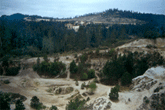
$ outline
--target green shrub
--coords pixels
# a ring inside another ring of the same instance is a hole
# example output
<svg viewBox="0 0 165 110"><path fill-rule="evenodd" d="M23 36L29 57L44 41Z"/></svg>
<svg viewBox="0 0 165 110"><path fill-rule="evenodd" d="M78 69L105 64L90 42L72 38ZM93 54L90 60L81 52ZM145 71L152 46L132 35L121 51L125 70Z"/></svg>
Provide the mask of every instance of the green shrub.
<svg viewBox="0 0 165 110"><path fill-rule="evenodd" d="M50 109L51 110L57 110L57 107L53 105L52 106Z"/></svg>
<svg viewBox="0 0 165 110"><path fill-rule="evenodd" d="M25 107L22 101L21 100L17 100L15 106L15 110L25 110Z"/></svg>
<svg viewBox="0 0 165 110"><path fill-rule="evenodd" d="M4 80L5 85L6 84L9 84L11 82L8 80Z"/></svg>
<svg viewBox="0 0 165 110"><path fill-rule="evenodd" d="M91 99L88 97L87 100L88 101Z"/></svg>
<svg viewBox="0 0 165 110"><path fill-rule="evenodd" d="M96 90L97 86L95 82L91 82L88 87L89 89L90 87L90 92L92 93Z"/></svg>
<svg viewBox="0 0 165 110"><path fill-rule="evenodd" d="M88 77L87 73L82 73L81 79L83 80L87 80L88 78Z"/></svg>
<svg viewBox="0 0 165 110"><path fill-rule="evenodd" d="M77 80L76 79L75 85L78 86L79 86L79 84Z"/></svg>
<svg viewBox="0 0 165 110"><path fill-rule="evenodd" d="M94 69L90 69L88 72L88 79L96 77L95 76L95 70Z"/></svg>
<svg viewBox="0 0 165 110"><path fill-rule="evenodd" d="M81 89L85 89L83 88L86 87L85 82L81 84Z"/></svg>
<svg viewBox="0 0 165 110"><path fill-rule="evenodd" d="M83 110L83 109L85 102L84 100L81 101L77 96L74 100L70 100L66 107L66 110Z"/></svg>
<svg viewBox="0 0 165 110"><path fill-rule="evenodd" d="M38 97L34 96L33 96L31 100L30 106L35 109L40 110L46 108L41 102L40 104Z"/></svg>
<svg viewBox="0 0 165 110"><path fill-rule="evenodd" d="M118 86L114 86L116 87L112 88L110 93L109 94L110 99L113 100L118 100L119 94L118 95L119 89L119 87Z"/></svg>

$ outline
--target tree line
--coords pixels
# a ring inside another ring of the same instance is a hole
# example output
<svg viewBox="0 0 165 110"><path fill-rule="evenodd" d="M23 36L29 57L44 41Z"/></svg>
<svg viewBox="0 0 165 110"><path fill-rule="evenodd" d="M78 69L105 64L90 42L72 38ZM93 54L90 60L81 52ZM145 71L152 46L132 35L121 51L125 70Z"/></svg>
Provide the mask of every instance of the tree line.
<svg viewBox="0 0 165 110"><path fill-rule="evenodd" d="M130 35L131 36L150 38L165 37L165 27L157 28L156 25L148 23L147 24L139 25L115 25L107 27L107 25L101 24L100 25L92 24L85 26L80 26L80 27L77 33L73 30L68 30L65 26L66 22L43 22L45 21L37 22L29 22L21 20L17 21L5 20L1 19L0 22L0 57L2 57L6 55L19 56L23 55L38 56L44 56L41 54L50 54L54 53L59 52L73 51L82 50L86 48L93 48L101 46L112 46L117 43L120 43L122 40L131 39Z"/></svg>

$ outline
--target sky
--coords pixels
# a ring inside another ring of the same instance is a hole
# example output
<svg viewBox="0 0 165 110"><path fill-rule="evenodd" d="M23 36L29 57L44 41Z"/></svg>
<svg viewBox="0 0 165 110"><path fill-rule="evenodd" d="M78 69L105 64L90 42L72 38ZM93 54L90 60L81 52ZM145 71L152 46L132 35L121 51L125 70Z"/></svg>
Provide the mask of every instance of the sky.
<svg viewBox="0 0 165 110"><path fill-rule="evenodd" d="M110 9L117 8L120 10L131 10L136 12L147 13L160 14L164 14L165 16L165 0L0 0L0 16L3 15L10 15L15 13L19 13L31 15L39 15L43 17L65 18L72 17L73 17L86 14L96 12L101 12Z"/></svg>

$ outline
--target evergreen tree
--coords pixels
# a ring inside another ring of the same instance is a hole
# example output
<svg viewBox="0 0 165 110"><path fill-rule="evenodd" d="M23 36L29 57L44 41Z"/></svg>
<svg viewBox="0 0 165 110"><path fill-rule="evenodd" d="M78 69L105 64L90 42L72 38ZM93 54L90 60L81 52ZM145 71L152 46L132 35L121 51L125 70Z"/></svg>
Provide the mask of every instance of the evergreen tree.
<svg viewBox="0 0 165 110"><path fill-rule="evenodd" d="M113 100L118 100L119 94L118 95L119 89L116 85L114 88L111 88L111 92L109 94L110 99Z"/></svg>
<svg viewBox="0 0 165 110"><path fill-rule="evenodd" d="M21 100L17 100L15 106L15 110L25 110L25 107L22 101Z"/></svg>
<svg viewBox="0 0 165 110"><path fill-rule="evenodd" d="M77 71L77 67L75 61L73 60L70 64L70 72L72 73L76 73Z"/></svg>

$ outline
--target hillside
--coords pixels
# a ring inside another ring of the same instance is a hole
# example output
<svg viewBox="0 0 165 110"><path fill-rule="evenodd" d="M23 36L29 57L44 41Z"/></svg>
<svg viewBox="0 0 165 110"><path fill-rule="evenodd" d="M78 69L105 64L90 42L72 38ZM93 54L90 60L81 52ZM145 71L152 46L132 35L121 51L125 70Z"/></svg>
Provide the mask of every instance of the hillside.
<svg viewBox="0 0 165 110"><path fill-rule="evenodd" d="M62 18L64 19L57 18L43 17L36 15L25 15L18 13L8 16L5 15L1 16L1 19L16 20L23 20L23 19L27 21L58 21L63 22L70 21L79 21L90 22L96 24L107 24L111 25L118 24L130 24L134 25L138 24L151 23L158 25L164 25L165 23L164 18L165 20L165 15L159 15L147 13L141 13L129 11L114 9L110 9L102 12L86 14L85 15L77 16L71 19L69 18Z"/></svg>
<svg viewBox="0 0 165 110"><path fill-rule="evenodd" d="M14 76L0 76L1 79L0 84L0 91L5 92L18 93L25 97L24 103L26 110L32 109L30 106L31 98L36 95L42 103L48 107L44 110L48 110L52 105L56 105L59 110L65 110L67 105L69 101L77 96L81 98L86 100L89 96L90 100L86 102L84 110L120 110L122 107L122 110L132 110L153 109L159 107L157 104L160 104L160 107L163 107L164 94L165 88L165 84L164 80L165 76L165 68L162 66L157 66L149 68L145 71L143 75L133 78L130 87L124 86L120 86L123 88L119 92L119 99L117 102L109 100L109 96L110 90L115 86L105 85L99 82L100 75L100 71L109 59L111 57L106 57L103 55L109 52L110 48L106 49L99 50L100 57L96 55L97 51L93 50L92 49L93 53L86 62L91 64L90 70L94 68L96 77L98 81L96 84L98 88L94 92L94 94L89 94L91 89L87 88L81 89L81 85L85 82L85 84L89 84L89 83L96 79L94 78L86 80L78 80L79 85L77 87L74 79L72 77L69 68L70 63L74 60L79 64L81 62L76 60L78 58L85 52L89 53L89 51L76 52L77 56L76 58L74 53L70 53L58 54L58 59L56 60L63 62L66 66L65 77L54 77L50 78L37 75L37 72L33 71L32 66L37 63L37 58L30 58L20 59L21 67L22 67L18 75ZM134 41L115 48L117 50L118 54L122 54L127 51L132 51L132 52L136 51L141 52L143 49L146 53L153 52L153 48L147 48L146 45L154 45L153 40L144 39L140 39ZM164 54L165 50L161 50L165 43L164 39L158 38L156 44L157 48L154 50ZM48 58L51 63L57 58L57 55L53 55ZM15 108L15 104L12 102L11 107L12 110ZM40 62L45 60L40 56ZM10 83L4 83L7 79Z"/></svg>

